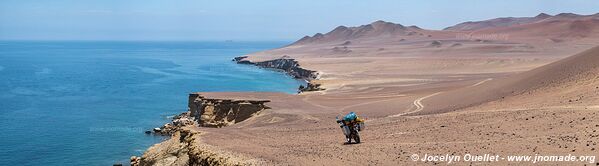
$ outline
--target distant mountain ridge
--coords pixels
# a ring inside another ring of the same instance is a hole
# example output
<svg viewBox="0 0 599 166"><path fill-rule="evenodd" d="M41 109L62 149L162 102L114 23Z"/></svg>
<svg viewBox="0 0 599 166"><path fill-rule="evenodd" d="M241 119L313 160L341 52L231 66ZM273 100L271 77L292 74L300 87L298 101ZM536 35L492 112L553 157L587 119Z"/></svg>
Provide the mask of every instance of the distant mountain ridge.
<svg viewBox="0 0 599 166"><path fill-rule="evenodd" d="M559 20L566 19L576 19L595 18L599 18L599 13L592 15L581 15L570 13L561 13L554 16L545 13L541 13L534 17L504 17L486 20L480 21L471 21L457 24L443 29L443 30L464 31L469 31L485 29L492 28L513 26L516 25L520 25L538 22L545 21Z"/></svg>
<svg viewBox="0 0 599 166"><path fill-rule="evenodd" d="M357 27L353 27L339 26L329 32L324 34L318 33L312 36L306 36L295 42L292 44L304 44L318 42L324 42L339 41L357 39L363 38L378 37L390 37L398 35L406 35L410 33L414 33L423 29L416 26L403 26L403 25L379 20L367 25L362 25Z"/></svg>
<svg viewBox="0 0 599 166"><path fill-rule="evenodd" d="M446 28L442 30L428 30L420 28L416 26L406 26L399 24L380 20L364 25L353 27L339 26L326 34L318 33L312 36L306 36L291 44L296 45L330 43L336 42L342 45L349 45L352 41L370 39L382 40L387 39L400 40L409 37L413 38L418 36L429 37L431 33L445 33L445 34L470 32L501 33L518 35L531 36L549 35L550 38L561 37L584 37L599 33L599 13L591 15L582 15L570 13L561 13L554 16L545 13L541 13L533 17L504 17L480 21L472 21L460 23ZM553 31L548 33L547 29Z"/></svg>

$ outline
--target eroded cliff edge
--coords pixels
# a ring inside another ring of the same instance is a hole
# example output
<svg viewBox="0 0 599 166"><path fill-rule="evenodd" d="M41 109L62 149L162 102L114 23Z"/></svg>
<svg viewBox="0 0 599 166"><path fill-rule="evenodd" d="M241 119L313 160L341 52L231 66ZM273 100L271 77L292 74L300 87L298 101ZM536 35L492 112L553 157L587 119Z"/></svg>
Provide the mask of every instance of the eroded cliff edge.
<svg viewBox="0 0 599 166"><path fill-rule="evenodd" d="M199 127L210 127L217 128L226 126L241 122L250 118L269 108L264 104L271 101L267 100L222 99L207 97L199 93L189 93L188 111L179 115L174 117L172 122L166 124L155 132L159 134L171 136L168 140L152 146L141 157L131 156L131 165L230 165L259 165L259 161L241 155L219 150L218 148L206 144L201 141Z"/></svg>
<svg viewBox="0 0 599 166"><path fill-rule="evenodd" d="M208 98L198 93L193 93L189 95L188 107L189 107L189 115L195 119L199 126L204 127L221 127L226 126L243 121L253 116L258 114L262 111L270 108L264 104L270 100L251 100L229 99Z"/></svg>
<svg viewBox="0 0 599 166"><path fill-rule="evenodd" d="M248 56L239 56L241 57L236 57L232 60L239 64L245 64L258 66L264 68L279 70L284 72L296 79L301 79L306 81L308 85L304 86L302 85L298 88L299 92L310 91L315 91L324 90L320 84L313 82L313 80L317 80L319 77L319 72L302 68L297 60L286 57L283 57L276 59L258 62L254 62L247 60Z"/></svg>
<svg viewBox="0 0 599 166"><path fill-rule="evenodd" d="M193 166L214 165L260 165L261 161L243 156L243 155L236 154L220 150L217 148L204 143L201 140L202 133L191 126L187 126L179 129L173 134L171 138L161 143L154 145L147 150L142 157L134 162L133 159L131 165L166 165L170 166L189 165Z"/></svg>

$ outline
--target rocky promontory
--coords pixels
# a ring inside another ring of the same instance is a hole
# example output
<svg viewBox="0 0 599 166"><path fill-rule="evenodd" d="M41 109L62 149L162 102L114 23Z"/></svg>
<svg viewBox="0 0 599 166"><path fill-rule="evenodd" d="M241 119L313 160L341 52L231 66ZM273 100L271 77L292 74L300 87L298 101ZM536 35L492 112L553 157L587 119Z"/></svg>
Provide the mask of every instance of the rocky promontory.
<svg viewBox="0 0 599 166"><path fill-rule="evenodd" d="M296 79L301 79L306 81L307 83L305 86L301 85L298 89L299 92L311 91L315 91L326 90L320 86L322 84L313 83L313 80L319 79L319 72L301 68L299 63L294 59L289 58L285 56L277 59L270 60L258 62L254 62L247 60L247 56L239 56L241 57L236 57L231 60L241 64L246 64L253 65L265 68L280 70L285 72Z"/></svg>
<svg viewBox="0 0 599 166"><path fill-rule="evenodd" d="M214 147L205 144L200 141L201 132L198 131L198 127L209 127L220 128L246 120L258 114L269 107L264 104L270 100L223 99L207 97L199 93L190 93L188 103L188 111L174 117L171 122L153 130L155 134L170 136L168 140L150 147L141 157L131 156L131 165L252 165L258 163L252 159L242 157L221 151Z"/></svg>
<svg viewBox="0 0 599 166"><path fill-rule="evenodd" d="M313 80L318 78L318 72L301 68L299 63L294 59L284 57L277 59L270 60L258 62L252 62L246 59L248 56L243 56L239 57L236 57L232 60L240 64L248 64L255 65L260 67L281 70L285 72L291 76L297 79L302 79L308 81Z"/></svg>

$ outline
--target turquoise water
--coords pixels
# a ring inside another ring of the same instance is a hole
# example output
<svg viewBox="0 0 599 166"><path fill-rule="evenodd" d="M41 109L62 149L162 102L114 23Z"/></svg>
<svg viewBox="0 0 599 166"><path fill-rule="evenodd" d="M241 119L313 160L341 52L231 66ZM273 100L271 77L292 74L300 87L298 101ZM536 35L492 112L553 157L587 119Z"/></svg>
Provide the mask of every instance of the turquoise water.
<svg viewBox="0 0 599 166"><path fill-rule="evenodd" d="M165 124L170 116L186 111L188 93L199 91L273 91L294 93L301 82L293 79L279 72L260 69L256 67L236 64L230 61L233 57L257 51L283 46L284 42L61 42L5 41L0 43L0 154L0 164L32 165L111 165L117 162L127 164L131 155L141 155L146 148L166 138L146 135L142 131Z"/></svg>

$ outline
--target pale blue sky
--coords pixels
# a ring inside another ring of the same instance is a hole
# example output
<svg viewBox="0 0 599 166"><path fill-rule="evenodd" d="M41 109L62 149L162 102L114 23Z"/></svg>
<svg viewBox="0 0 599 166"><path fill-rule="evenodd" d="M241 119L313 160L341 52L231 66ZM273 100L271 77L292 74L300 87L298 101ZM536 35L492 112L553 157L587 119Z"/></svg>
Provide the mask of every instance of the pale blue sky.
<svg viewBox="0 0 599 166"><path fill-rule="evenodd" d="M318 32L326 32L339 25L356 26L379 20L389 21L406 25L415 25L430 29L440 29L460 22L510 16L534 16L542 12L553 14L564 12L571 12L579 14L593 14L599 12L599 0L511 0L493 1L471 0L462 1L446 0L423 1L419 0L408 1L392 0L252 0L115 0L0 0L0 40L170 40L295 40L305 35L311 35Z"/></svg>

